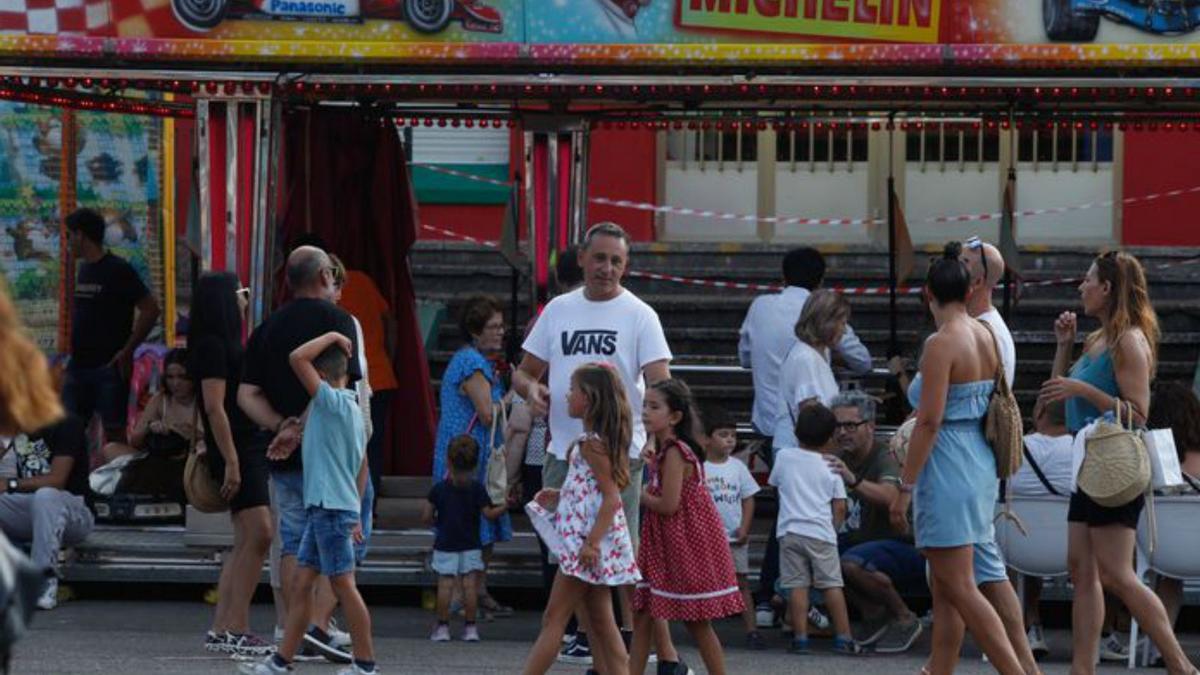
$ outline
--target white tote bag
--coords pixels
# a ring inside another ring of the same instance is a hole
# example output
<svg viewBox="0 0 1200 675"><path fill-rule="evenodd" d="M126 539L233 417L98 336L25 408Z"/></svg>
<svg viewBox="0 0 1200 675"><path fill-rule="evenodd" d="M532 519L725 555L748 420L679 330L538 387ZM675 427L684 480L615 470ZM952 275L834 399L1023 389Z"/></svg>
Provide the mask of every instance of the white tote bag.
<svg viewBox="0 0 1200 675"><path fill-rule="evenodd" d="M1162 489L1182 485L1184 482L1172 430L1168 428L1164 429L1146 430L1143 434L1143 439L1150 458L1152 477L1152 485L1154 489Z"/></svg>

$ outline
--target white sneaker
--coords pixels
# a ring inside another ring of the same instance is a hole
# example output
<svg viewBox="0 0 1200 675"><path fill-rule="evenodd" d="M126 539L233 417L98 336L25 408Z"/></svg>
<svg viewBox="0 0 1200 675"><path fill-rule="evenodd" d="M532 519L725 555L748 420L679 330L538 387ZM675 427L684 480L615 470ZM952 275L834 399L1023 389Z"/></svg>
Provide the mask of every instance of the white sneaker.
<svg viewBox="0 0 1200 675"><path fill-rule="evenodd" d="M756 608L755 614L756 620L756 627L761 628L772 628L775 624L775 610L767 603L761 603Z"/></svg>
<svg viewBox="0 0 1200 675"><path fill-rule="evenodd" d="M364 670L355 663L353 663L349 666L338 671L336 675L378 675L379 671L377 667L370 671Z"/></svg>
<svg viewBox="0 0 1200 675"><path fill-rule="evenodd" d="M291 665L281 668L275 665L274 656L269 656L261 661L253 662L241 663L238 668L238 673L242 675L276 675L293 672L294 668Z"/></svg>
<svg viewBox="0 0 1200 675"><path fill-rule="evenodd" d="M58 593L59 583L57 578L52 577L46 581L46 585L42 593L37 600L37 607L43 610L52 610L58 605Z"/></svg>
<svg viewBox="0 0 1200 675"><path fill-rule="evenodd" d="M1129 635L1114 631L1107 636L1100 644L1099 649L1099 655L1101 660L1108 661L1127 661L1129 656ZM1138 642L1138 649L1146 649L1147 641L1144 636Z"/></svg>
<svg viewBox="0 0 1200 675"><path fill-rule="evenodd" d="M469 625L465 627L462 639L465 642L480 642L480 637L478 631L477 626L473 625Z"/></svg>
<svg viewBox="0 0 1200 675"><path fill-rule="evenodd" d="M349 652L352 645L352 641L348 632L339 629L335 623L331 620L328 627L327 632L330 638L330 643L341 650Z"/></svg>
<svg viewBox="0 0 1200 675"><path fill-rule="evenodd" d="M434 642L449 642L451 638L448 625L444 624L439 624L435 629L431 635L430 640Z"/></svg>
<svg viewBox="0 0 1200 675"><path fill-rule="evenodd" d="M1050 653L1043 632L1042 626L1038 625L1031 625L1027 632L1027 637L1032 653L1036 659L1040 659L1045 658Z"/></svg>

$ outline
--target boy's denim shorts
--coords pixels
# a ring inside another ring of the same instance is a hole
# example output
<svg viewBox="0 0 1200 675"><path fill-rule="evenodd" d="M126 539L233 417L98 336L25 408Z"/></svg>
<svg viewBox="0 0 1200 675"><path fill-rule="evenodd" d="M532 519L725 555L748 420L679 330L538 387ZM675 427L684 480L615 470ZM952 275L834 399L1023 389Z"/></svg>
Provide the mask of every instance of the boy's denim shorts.
<svg viewBox="0 0 1200 675"><path fill-rule="evenodd" d="M360 515L354 511L325 509L320 507L308 507L307 512L307 521L301 539L297 558L300 565L318 570L320 574L331 578L353 572L355 565L355 555L352 533L355 527L360 524Z"/></svg>
<svg viewBox="0 0 1200 675"><path fill-rule="evenodd" d="M432 556L431 565L434 572L440 576L460 576L477 571L481 571L485 569L482 558L482 553L480 549L451 552L439 551L435 549Z"/></svg>

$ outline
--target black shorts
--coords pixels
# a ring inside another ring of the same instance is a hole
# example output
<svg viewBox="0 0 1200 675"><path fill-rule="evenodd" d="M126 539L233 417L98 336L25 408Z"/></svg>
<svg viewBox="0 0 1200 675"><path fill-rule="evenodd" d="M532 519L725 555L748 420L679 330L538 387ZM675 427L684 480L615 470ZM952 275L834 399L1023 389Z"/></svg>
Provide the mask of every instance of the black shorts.
<svg viewBox="0 0 1200 675"><path fill-rule="evenodd" d="M1100 527L1110 525L1119 525L1136 531L1141 512L1145 504L1145 495L1140 495L1130 502L1122 506L1113 508L1101 506L1081 491L1076 491L1071 494L1068 515L1068 522L1084 523L1091 527Z"/></svg>
<svg viewBox="0 0 1200 675"><path fill-rule="evenodd" d="M248 508L270 505L269 488L269 472L264 451L251 443L249 450L239 449L239 466L241 474L241 484L238 492L230 502L230 513L235 513ZM208 450L210 473L219 485L224 482L225 462L219 451Z"/></svg>

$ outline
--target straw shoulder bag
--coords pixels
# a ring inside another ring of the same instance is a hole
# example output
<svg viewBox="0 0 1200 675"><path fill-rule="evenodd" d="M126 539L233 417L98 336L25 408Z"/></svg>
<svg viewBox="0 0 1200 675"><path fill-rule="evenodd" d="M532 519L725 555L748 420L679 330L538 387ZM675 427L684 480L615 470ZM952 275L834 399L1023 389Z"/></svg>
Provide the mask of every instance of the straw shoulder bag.
<svg viewBox="0 0 1200 675"><path fill-rule="evenodd" d="M1024 446L1023 431L1023 421L1019 407L1008 382L997 337L991 326L984 321L980 321L988 331L995 347L998 363L994 381L994 387L989 402L984 423L985 438L990 444L995 456L997 477L1002 480L1007 479L1017 472L1022 463Z"/></svg>
<svg viewBox="0 0 1200 675"><path fill-rule="evenodd" d="M1140 431L1133 428L1133 406L1116 398L1116 423L1105 421L1099 422L1085 440L1085 453L1077 478L1078 488L1099 505L1111 508L1123 506L1149 490L1151 483L1151 469L1149 456ZM1127 417L1121 413L1123 409L1128 411Z"/></svg>

